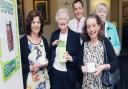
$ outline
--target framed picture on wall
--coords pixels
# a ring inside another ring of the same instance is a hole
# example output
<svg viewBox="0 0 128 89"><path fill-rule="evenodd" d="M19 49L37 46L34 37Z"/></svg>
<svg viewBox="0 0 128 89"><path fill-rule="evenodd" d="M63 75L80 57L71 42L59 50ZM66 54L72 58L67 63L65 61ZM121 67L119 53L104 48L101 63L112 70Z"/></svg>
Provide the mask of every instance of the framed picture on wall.
<svg viewBox="0 0 128 89"><path fill-rule="evenodd" d="M49 0L33 0L33 6L34 10L36 10L40 11L44 19L44 23L46 24L50 24L50 5L48 4L50 4Z"/></svg>
<svg viewBox="0 0 128 89"><path fill-rule="evenodd" d="M24 34L25 32L24 21L25 23L24 18L24 11L23 4L23 0L17 0L17 5L18 17L19 31L20 34Z"/></svg>

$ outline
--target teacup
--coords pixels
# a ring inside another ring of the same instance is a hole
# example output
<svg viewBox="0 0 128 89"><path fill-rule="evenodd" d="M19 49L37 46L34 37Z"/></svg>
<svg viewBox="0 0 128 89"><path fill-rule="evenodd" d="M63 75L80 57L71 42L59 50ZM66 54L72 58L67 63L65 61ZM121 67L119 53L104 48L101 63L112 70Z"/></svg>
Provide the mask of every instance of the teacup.
<svg viewBox="0 0 128 89"><path fill-rule="evenodd" d="M94 72L95 72L95 63L93 62L88 62L87 65L87 71L91 73Z"/></svg>

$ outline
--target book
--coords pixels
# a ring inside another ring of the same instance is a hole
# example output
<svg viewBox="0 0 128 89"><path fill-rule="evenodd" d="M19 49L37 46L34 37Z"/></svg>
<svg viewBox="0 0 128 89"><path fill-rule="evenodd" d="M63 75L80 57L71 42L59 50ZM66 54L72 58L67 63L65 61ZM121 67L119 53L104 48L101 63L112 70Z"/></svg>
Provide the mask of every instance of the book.
<svg viewBox="0 0 128 89"><path fill-rule="evenodd" d="M62 62L66 62L64 58L64 54L66 51L66 47L65 42L60 40L58 44L58 50L59 54L58 52L59 56L59 61Z"/></svg>

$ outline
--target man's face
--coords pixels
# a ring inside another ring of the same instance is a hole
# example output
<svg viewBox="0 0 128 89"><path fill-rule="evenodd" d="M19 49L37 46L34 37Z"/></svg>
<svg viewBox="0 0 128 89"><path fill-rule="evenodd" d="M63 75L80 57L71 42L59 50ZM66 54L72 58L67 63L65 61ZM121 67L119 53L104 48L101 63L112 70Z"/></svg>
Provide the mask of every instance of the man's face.
<svg viewBox="0 0 128 89"><path fill-rule="evenodd" d="M73 7L73 11L76 18L79 20L82 18L83 14L84 10L83 12L83 7L81 3L79 2L75 3L74 3Z"/></svg>

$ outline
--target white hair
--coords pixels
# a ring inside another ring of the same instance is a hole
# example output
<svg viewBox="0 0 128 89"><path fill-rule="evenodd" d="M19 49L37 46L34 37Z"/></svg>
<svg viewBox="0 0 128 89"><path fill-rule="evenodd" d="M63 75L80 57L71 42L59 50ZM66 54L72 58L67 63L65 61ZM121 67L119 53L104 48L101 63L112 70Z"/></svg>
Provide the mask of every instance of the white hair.
<svg viewBox="0 0 128 89"><path fill-rule="evenodd" d="M65 17L67 20L68 22L70 19L70 17L69 12L67 8L60 8L56 13L55 21L56 20L57 22L59 18L62 17L63 14L67 15Z"/></svg>
<svg viewBox="0 0 128 89"><path fill-rule="evenodd" d="M107 5L106 4L101 2L102 3L98 3L96 6L96 12L101 11L99 10L104 10L106 8L107 11ZM101 6L102 6L102 7L101 8ZM105 7L105 8L104 9L104 7Z"/></svg>

